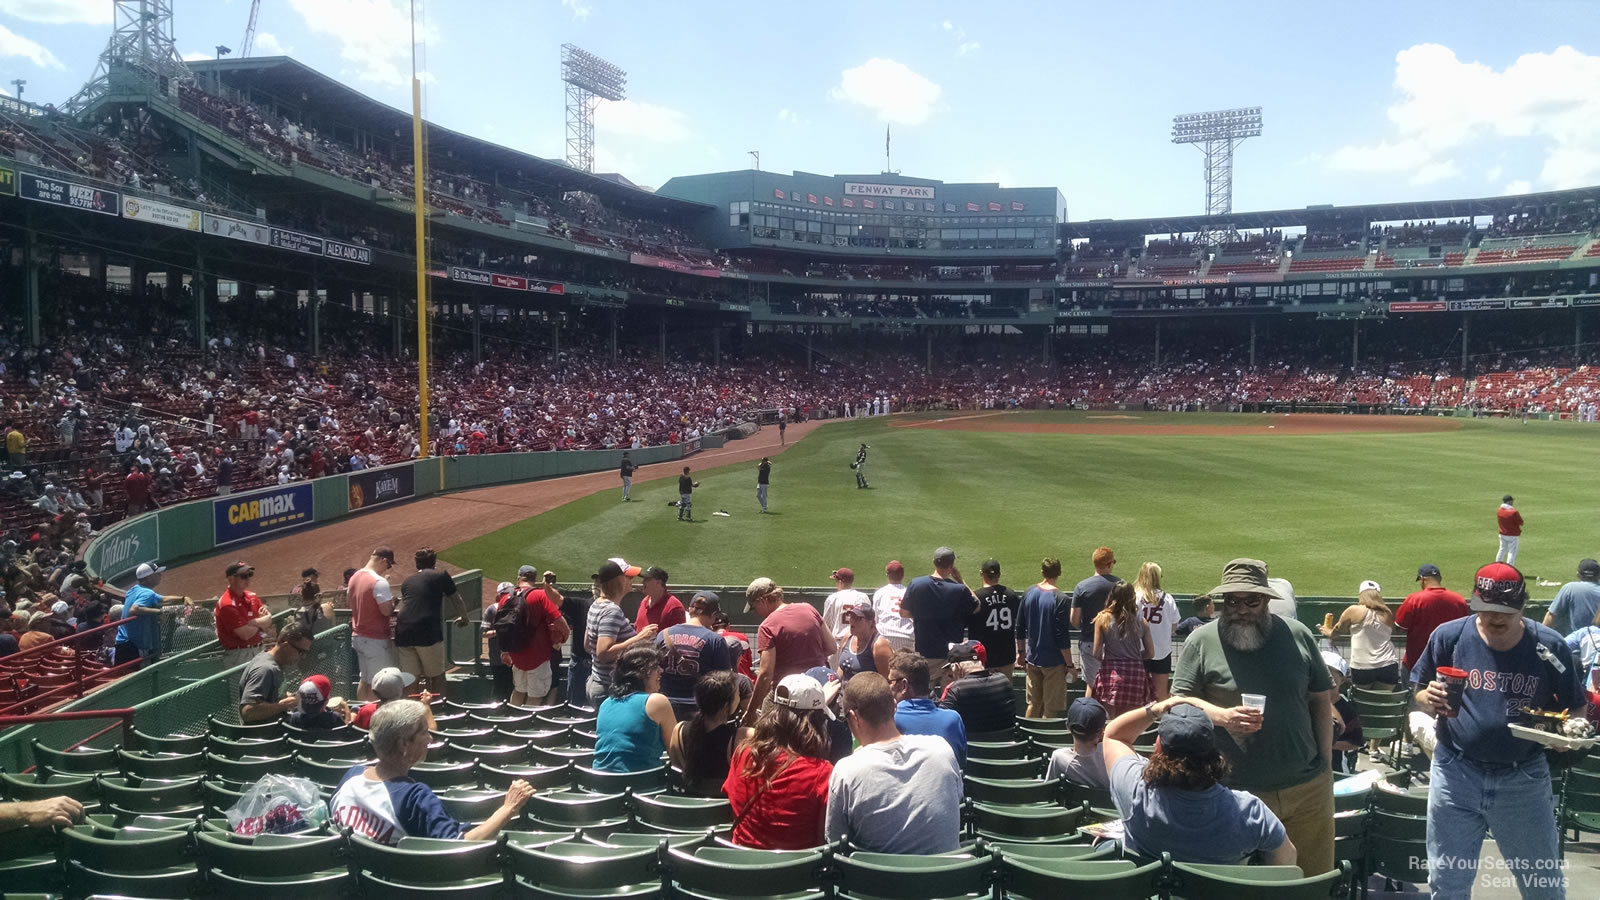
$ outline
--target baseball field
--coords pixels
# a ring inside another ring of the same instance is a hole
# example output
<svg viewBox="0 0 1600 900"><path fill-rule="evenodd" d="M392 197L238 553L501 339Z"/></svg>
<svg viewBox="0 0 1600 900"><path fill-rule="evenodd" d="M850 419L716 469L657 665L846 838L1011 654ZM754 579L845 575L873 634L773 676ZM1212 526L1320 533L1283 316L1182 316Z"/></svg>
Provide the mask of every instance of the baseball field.
<svg viewBox="0 0 1600 900"><path fill-rule="evenodd" d="M1223 562L1240 555L1261 558L1303 596L1353 596L1361 579L1377 579L1390 597L1407 594L1419 563L1438 563L1450 588L1469 589L1472 570L1493 558L1496 549L1495 510L1503 494L1512 494L1527 523L1517 564L1531 580L1571 581L1579 558L1600 555L1595 518L1600 514L1600 425L1402 416L1373 417L1080 412L962 413L896 416L823 425L774 457L768 516L758 512L755 461L694 469L694 522L677 522L675 477L634 484L632 503L621 503L618 485L442 550L442 560L506 579L522 561L557 571L563 581L581 581L608 555L666 568L679 584L742 584L762 574L789 585L824 585L832 569L848 565L865 584L880 584L885 561L901 558L912 575L928 571L935 546L952 545L969 580L976 581L979 562L990 555L1002 561L1010 585L1031 584L1043 556L1062 558L1068 583L1090 572L1089 555L1100 544L1115 548L1125 578L1147 559L1163 565L1169 591L1192 594L1214 587ZM858 489L849 466L861 442L869 443L868 490ZM1553 597L1555 586L1533 587L1534 597Z"/></svg>

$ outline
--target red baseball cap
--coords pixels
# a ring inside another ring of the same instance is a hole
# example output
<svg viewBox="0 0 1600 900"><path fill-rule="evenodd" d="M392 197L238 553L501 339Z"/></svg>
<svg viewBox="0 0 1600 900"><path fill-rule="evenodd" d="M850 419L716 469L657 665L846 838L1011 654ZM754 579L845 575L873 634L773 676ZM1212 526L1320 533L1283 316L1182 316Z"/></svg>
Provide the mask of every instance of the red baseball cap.
<svg viewBox="0 0 1600 900"><path fill-rule="evenodd" d="M1468 607L1475 612L1504 613L1521 613L1528 598L1525 580L1519 570L1510 564L1496 562L1481 567L1476 573L1473 592Z"/></svg>

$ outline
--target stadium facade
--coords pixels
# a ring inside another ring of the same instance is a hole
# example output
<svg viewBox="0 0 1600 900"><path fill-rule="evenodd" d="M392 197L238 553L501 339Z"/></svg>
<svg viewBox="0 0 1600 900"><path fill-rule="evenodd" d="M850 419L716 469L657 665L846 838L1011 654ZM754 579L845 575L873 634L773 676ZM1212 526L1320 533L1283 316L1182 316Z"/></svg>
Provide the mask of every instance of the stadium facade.
<svg viewBox="0 0 1600 900"><path fill-rule="evenodd" d="M1508 197L1129 220L1068 221L1066 200L1057 188L1011 188L882 174L833 176L748 170L676 177L652 193L616 175L595 175L438 126L428 128L431 297L440 314L481 321L547 319L557 345L564 322L604 322L630 340L666 343L668 332L708 335L719 354L724 340L771 331L811 335L858 329L1044 337L1042 360L1054 359L1053 340L1137 333L1161 341L1161 329L1232 318L1240 341L1287 319L1357 321L1350 338L1359 346L1360 322L1419 319L1467 355L1472 335L1504 330L1493 316L1545 317L1581 347L1588 308L1600 304L1599 188ZM192 301L194 342L205 342L207 305L266 289L300 298L311 352L318 351L320 311L331 305L393 324L394 351L404 353L414 306L409 117L287 57L194 62L194 80L172 81L132 68L111 69L106 91L75 117L5 97L0 108L0 242L4 309L35 344L49 339L41 276L55 271L113 291L153 283ZM1223 244L1197 245L1195 232L1231 235Z"/></svg>

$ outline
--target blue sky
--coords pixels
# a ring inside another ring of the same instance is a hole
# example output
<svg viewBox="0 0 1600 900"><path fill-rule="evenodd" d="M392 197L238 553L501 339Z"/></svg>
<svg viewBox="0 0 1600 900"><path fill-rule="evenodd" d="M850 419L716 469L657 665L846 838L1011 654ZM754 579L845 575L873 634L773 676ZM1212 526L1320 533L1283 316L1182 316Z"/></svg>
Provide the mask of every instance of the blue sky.
<svg viewBox="0 0 1600 900"><path fill-rule="evenodd" d="M564 155L564 111L558 59L561 43L575 43L629 70L629 102L602 107L598 117L597 167L655 186L674 175L747 167L756 148L765 170L855 174L882 169L884 123L894 122L894 167L909 176L1061 188L1073 219L1201 212L1203 201L1200 153L1168 142L1173 114L1248 105L1262 105L1266 132L1237 151L1235 210L1486 195L1600 184L1600 21L1591 2L1238 4L1144 3L1132 7L1100 3L813 2L802 4L617 0L434 0L423 8L427 115L436 122L545 157ZM255 55L283 52L382 101L409 107L407 24L404 0L263 0ZM61 102L86 80L110 32L110 0L0 0L0 90L25 77L28 100ZM180 51L208 56L218 42L238 49L249 9L247 0L175 0L175 31Z"/></svg>

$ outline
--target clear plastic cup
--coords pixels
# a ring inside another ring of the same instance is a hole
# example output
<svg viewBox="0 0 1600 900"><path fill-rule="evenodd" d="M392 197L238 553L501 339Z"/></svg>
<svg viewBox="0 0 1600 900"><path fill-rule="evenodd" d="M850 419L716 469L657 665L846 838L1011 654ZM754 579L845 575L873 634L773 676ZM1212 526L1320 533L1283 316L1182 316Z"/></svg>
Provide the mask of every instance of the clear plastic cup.
<svg viewBox="0 0 1600 900"><path fill-rule="evenodd" d="M1262 694L1244 693L1241 696L1241 704L1246 707L1263 711L1264 712L1266 704L1266 696Z"/></svg>

